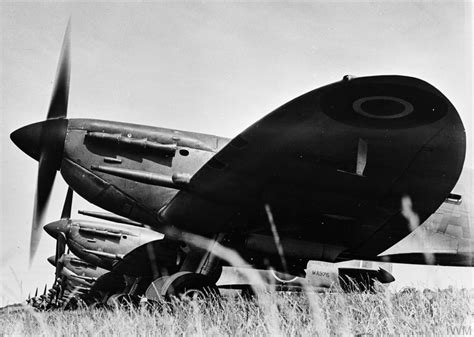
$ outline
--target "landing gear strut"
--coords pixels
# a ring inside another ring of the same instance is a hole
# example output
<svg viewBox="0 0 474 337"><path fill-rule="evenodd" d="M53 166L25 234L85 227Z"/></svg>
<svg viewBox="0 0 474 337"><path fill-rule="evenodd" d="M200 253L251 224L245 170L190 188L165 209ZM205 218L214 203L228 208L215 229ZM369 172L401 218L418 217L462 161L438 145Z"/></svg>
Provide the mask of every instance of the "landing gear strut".
<svg viewBox="0 0 474 337"><path fill-rule="evenodd" d="M219 291L216 284L222 272L221 260L212 254L212 246L217 242L221 240L222 236L218 234L212 242L210 246L207 250L202 250L194 249L189 251L180 269L180 271L169 276L162 277L158 278L152 282L145 293L148 300L154 301L158 301L163 298L168 299L174 296L200 297L202 298L219 295Z"/></svg>

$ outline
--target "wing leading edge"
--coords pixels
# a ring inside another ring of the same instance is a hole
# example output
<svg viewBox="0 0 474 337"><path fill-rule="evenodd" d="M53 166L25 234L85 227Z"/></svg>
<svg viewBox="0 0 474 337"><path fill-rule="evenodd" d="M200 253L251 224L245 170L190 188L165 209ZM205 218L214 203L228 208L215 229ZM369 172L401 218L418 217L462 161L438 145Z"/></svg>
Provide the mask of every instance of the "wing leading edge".
<svg viewBox="0 0 474 337"><path fill-rule="evenodd" d="M466 144L464 128L457 112L448 99L435 88L422 80L401 76L376 76L345 80L314 90L291 101L261 119L235 138L204 165L192 178L188 190L179 192L159 213L161 220L167 224L195 233L212 233L246 230L263 231L269 226L260 212L267 203L275 212L275 222L282 236L336 245L344 248L344 255L361 258L376 256L413 231L400 212L401 197L408 195L422 222L439 207L455 185L463 166Z"/></svg>

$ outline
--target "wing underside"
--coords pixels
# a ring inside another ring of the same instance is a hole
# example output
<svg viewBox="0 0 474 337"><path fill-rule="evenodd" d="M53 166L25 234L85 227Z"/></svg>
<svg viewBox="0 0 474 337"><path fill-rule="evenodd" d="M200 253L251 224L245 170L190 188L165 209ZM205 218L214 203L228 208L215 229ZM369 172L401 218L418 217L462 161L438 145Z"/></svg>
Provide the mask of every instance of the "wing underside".
<svg viewBox="0 0 474 337"><path fill-rule="evenodd" d="M188 190L179 192L158 214L164 223L195 233L211 233L238 231L266 231L270 227L262 213L266 204L274 213L275 224L283 237L333 244L342 247L347 256L375 257L414 230L400 212L401 198L408 195L415 211L422 222L441 205L458 180L465 157L465 135L463 125L454 107L439 91L429 84L418 79L400 76L375 76L338 82L312 91L293 100L272 112L237 136L202 167L192 178Z"/></svg>

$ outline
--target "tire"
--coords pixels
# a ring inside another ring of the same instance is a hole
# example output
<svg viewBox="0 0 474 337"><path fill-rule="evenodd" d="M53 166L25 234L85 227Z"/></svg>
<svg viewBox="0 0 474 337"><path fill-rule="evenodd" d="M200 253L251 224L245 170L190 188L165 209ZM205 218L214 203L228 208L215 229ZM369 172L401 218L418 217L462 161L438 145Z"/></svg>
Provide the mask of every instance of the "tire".
<svg viewBox="0 0 474 337"><path fill-rule="evenodd" d="M167 278L161 289L161 295L166 298L179 297L184 296L194 298L196 297L205 299L210 297L219 295L219 291L216 285L206 276L201 274L184 271L173 274Z"/></svg>
<svg viewBox="0 0 474 337"><path fill-rule="evenodd" d="M159 302L162 298L161 291L163 286L165 282L169 277L170 276L164 276L158 278L152 282L151 283L148 287L145 293L145 297L150 301Z"/></svg>

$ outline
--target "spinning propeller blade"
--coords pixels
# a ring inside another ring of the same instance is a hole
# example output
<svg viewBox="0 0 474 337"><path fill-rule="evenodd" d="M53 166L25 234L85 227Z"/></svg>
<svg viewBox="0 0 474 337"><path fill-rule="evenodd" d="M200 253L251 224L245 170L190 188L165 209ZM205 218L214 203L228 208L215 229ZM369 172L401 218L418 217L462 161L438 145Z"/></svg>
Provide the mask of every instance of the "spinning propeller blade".
<svg viewBox="0 0 474 337"><path fill-rule="evenodd" d="M67 116L67 111L70 77L70 29L71 19L69 19L65 33L56 75L55 83L47 116L47 119L64 118Z"/></svg>
<svg viewBox="0 0 474 337"><path fill-rule="evenodd" d="M55 263L55 284L60 288L55 292L56 302L57 302L62 294L64 279L62 273L64 266L64 258L63 256L65 253L67 241L66 235L62 232L58 232L56 238L56 248L54 261ZM61 219L68 220L70 217L72 207L73 195L73 191L69 186L62 210Z"/></svg>
<svg viewBox="0 0 474 337"><path fill-rule="evenodd" d="M64 233L59 233L57 238L56 249L56 253L55 257L56 267L55 275L56 279L61 276L61 271L64 265L63 259L62 258L65 252L66 240Z"/></svg>
<svg viewBox="0 0 474 337"><path fill-rule="evenodd" d="M73 191L69 186L67 193L63 207L62 213L61 215L61 219L69 219L71 214L72 203L73 197Z"/></svg>
<svg viewBox="0 0 474 337"><path fill-rule="evenodd" d="M57 71L55 83L50 104L47 115L47 121L31 125L18 130L13 133L11 137L14 142L26 152L35 156L39 163L38 170L37 186L34 207L30 245L30 267L40 240L43 220L56 174L57 169L59 168L62 155L63 137L65 135L67 123L55 122L50 120L61 119L67 117L67 111L70 76L70 21L69 19L65 34Z"/></svg>

